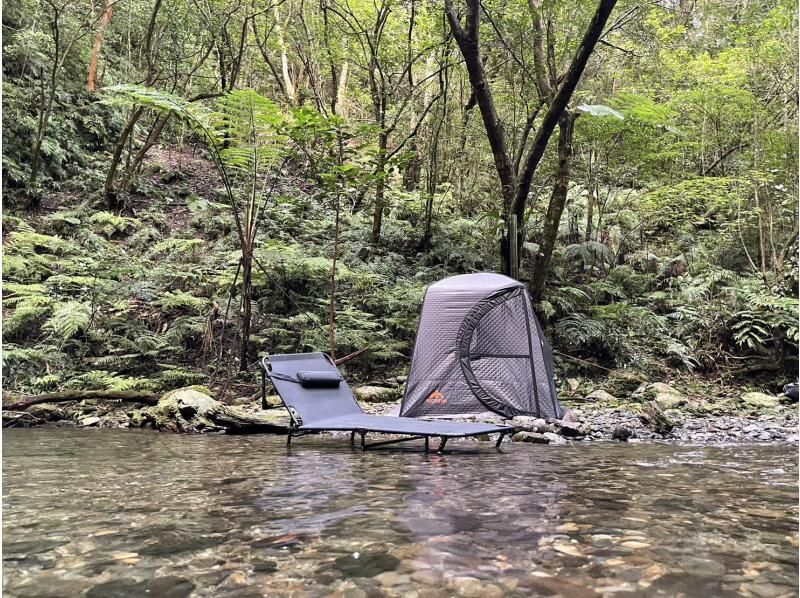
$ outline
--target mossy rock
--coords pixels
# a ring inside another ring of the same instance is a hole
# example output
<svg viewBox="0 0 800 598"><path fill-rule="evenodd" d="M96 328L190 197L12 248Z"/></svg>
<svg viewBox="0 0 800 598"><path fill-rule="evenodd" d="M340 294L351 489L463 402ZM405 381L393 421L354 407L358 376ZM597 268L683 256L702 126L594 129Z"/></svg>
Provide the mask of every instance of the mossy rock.
<svg viewBox="0 0 800 598"><path fill-rule="evenodd" d="M66 410L57 405L48 403L41 403L27 408L28 413L42 420L51 422L66 419Z"/></svg>
<svg viewBox="0 0 800 598"><path fill-rule="evenodd" d="M606 381L603 386L605 390L616 397L630 397L646 380L642 375L630 370L615 370L610 372Z"/></svg>
<svg viewBox="0 0 800 598"><path fill-rule="evenodd" d="M258 432L277 433L286 433L288 422L260 413L251 413L239 407L224 405L201 390L208 390L201 386L193 386L174 390L165 394L155 406L141 410L139 415L131 414L131 425L139 427L150 424L158 430L189 433L219 432L254 433Z"/></svg>
<svg viewBox="0 0 800 598"><path fill-rule="evenodd" d="M779 397L759 392L749 392L742 395L741 400L747 405L761 409L769 409L777 407L780 403L780 399Z"/></svg>
<svg viewBox="0 0 800 598"><path fill-rule="evenodd" d="M129 420L129 426L131 427L138 428L145 427L149 420L146 414L147 408L133 410L127 413Z"/></svg>
<svg viewBox="0 0 800 598"><path fill-rule="evenodd" d="M639 401L643 402L656 401L662 409L674 409L687 405L687 398L679 391L673 387L665 383L658 382L649 384L642 392L634 395Z"/></svg>
<svg viewBox="0 0 800 598"><path fill-rule="evenodd" d="M159 401L157 405L148 409L145 414L155 425L157 429L178 432L201 432L220 430L207 415L221 404L195 387L187 387L167 392Z"/></svg>
<svg viewBox="0 0 800 598"><path fill-rule="evenodd" d="M601 403L612 403L619 402L618 398L604 389L598 389L593 391L585 397L585 400L590 401Z"/></svg>
<svg viewBox="0 0 800 598"><path fill-rule="evenodd" d="M402 399L403 393L402 389L398 387L390 388L392 387L372 386L369 385L356 388L353 392L356 399L361 402L374 403L385 403L398 401Z"/></svg>
<svg viewBox="0 0 800 598"><path fill-rule="evenodd" d="M209 388L203 385L191 385L184 387L180 388L171 390L166 393L161 397L160 401L170 397L176 393L182 393L186 391L192 390L205 395L212 398L213 393Z"/></svg>

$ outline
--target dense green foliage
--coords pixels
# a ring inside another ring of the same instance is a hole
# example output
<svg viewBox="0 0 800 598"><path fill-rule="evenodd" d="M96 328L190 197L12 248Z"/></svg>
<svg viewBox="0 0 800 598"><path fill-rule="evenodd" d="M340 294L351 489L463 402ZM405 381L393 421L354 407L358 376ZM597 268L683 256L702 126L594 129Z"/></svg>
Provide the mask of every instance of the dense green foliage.
<svg viewBox="0 0 800 598"><path fill-rule="evenodd" d="M255 371L237 374L244 290L240 266L249 237L241 229L253 226L252 327L245 348L248 362L262 353L330 348L330 303L334 302L336 356L369 349L347 364L359 375L407 366L425 285L453 273L500 269L499 239L504 226L497 174L460 57L438 3L339 0L319 4L211 1L201 5L167 0L118 0L103 35L98 74L103 90L86 92L86 75L103 6L72 0L16 0L4 4L3 163L3 359L6 388L29 393L69 388L161 390L201 381L233 394L251 394ZM570 104L577 116L567 201L538 313L557 351L558 368L598 376L607 368L632 368L656 376L680 371L747 381L760 373L773 389L796 376L798 341L797 31L793 2L753 3L733 0L722 3L619 4ZM527 1L485 1L482 53L513 153L526 144L525 123L539 101L534 87ZM523 229L520 277L527 281L540 244L557 161L554 138L534 179ZM594 3L543 1L550 29L551 59L560 66L569 61Z"/></svg>

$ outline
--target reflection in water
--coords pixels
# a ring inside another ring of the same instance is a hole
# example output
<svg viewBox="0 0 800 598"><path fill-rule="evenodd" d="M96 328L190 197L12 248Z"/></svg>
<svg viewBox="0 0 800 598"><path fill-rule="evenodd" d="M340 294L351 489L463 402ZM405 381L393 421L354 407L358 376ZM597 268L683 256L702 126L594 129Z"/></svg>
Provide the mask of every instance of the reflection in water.
<svg viewBox="0 0 800 598"><path fill-rule="evenodd" d="M473 441L454 444L463 452L430 456L415 450L352 451L341 439L309 438L287 450L281 437L180 436L107 430L8 430L4 435L3 523L4 595L15 596L328 596L405 596L415 589L428 596L627 595L797 595L797 465L795 447L754 445L719 447L599 444L564 447L514 445L501 455Z"/></svg>

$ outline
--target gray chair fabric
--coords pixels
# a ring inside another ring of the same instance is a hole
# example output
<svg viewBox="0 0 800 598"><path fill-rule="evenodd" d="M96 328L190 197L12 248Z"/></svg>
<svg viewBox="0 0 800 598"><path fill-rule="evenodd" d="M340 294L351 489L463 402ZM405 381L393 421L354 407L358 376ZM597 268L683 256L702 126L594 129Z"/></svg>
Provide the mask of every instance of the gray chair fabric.
<svg viewBox="0 0 800 598"><path fill-rule="evenodd" d="M293 432L316 431L337 431L366 432L446 438L472 436L493 433L507 434L513 432L513 427L504 427L487 424L452 422L428 421L407 417L380 416L365 414L356 401L348 384L344 379L336 388L304 388L297 379L297 372L308 371L338 373L338 369L326 354L320 353L272 355L261 360L263 367L294 420Z"/></svg>

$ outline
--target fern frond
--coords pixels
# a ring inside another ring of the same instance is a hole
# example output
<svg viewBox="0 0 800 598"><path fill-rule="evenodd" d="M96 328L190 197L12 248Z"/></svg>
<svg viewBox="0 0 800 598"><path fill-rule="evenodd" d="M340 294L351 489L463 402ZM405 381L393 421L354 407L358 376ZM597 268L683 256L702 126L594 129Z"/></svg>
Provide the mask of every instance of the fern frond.
<svg viewBox="0 0 800 598"><path fill-rule="evenodd" d="M3 319L3 333L10 335L19 333L26 328L31 327L39 321L51 311L53 302L51 298L45 295L32 295L19 298L14 309L11 313L6 312Z"/></svg>
<svg viewBox="0 0 800 598"><path fill-rule="evenodd" d="M89 325L92 313L91 305L77 301L70 301L55 307L51 316L45 324L44 329L48 330L55 336L63 340L71 338L78 332L86 329Z"/></svg>
<svg viewBox="0 0 800 598"><path fill-rule="evenodd" d="M168 292L160 299L155 302L155 305L159 306L166 312L186 311L196 313L202 313L208 304L208 300L203 298L196 297L188 293L181 291Z"/></svg>
<svg viewBox="0 0 800 598"><path fill-rule="evenodd" d="M205 241L201 239L193 239L169 238L157 243L150 252L150 257L163 253L193 253L204 245Z"/></svg>

